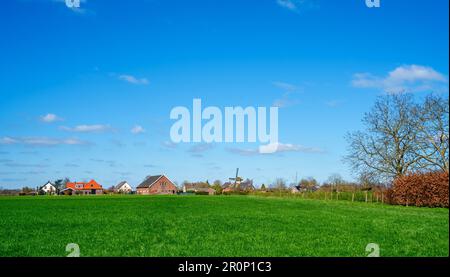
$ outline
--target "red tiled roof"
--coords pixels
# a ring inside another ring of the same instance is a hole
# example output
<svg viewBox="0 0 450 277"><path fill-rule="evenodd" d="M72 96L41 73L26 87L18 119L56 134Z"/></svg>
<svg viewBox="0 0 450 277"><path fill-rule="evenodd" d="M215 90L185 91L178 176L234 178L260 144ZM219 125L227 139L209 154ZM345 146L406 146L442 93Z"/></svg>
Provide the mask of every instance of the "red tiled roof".
<svg viewBox="0 0 450 277"><path fill-rule="evenodd" d="M69 182L66 184L66 188L70 188L76 190L93 190L91 189L101 190L102 188L103 187L94 180L92 180L86 183L84 182Z"/></svg>

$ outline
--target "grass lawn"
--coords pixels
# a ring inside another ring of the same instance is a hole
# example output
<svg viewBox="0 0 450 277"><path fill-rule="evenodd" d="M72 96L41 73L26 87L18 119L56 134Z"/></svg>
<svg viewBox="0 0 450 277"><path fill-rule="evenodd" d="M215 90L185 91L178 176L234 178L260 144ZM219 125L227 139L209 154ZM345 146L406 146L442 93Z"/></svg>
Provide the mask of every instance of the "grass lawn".
<svg viewBox="0 0 450 277"><path fill-rule="evenodd" d="M80 246L81 256L366 256L365 248L368 243L379 243L381 256L449 256L449 209L438 209L392 206L374 204L282 198L270 198L250 196L76 196L72 197L0 197L0 256L66 256L65 246L69 243L76 243Z"/></svg>

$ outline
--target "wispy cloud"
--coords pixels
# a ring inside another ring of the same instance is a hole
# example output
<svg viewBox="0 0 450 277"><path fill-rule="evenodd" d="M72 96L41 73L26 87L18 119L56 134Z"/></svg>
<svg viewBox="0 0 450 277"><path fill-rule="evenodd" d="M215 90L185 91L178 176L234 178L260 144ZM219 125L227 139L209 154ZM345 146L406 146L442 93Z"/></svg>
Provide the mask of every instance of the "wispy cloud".
<svg viewBox="0 0 450 277"><path fill-rule="evenodd" d="M18 168L43 168L48 167L48 165L40 164L22 163L11 162L9 163L2 164L7 167Z"/></svg>
<svg viewBox="0 0 450 277"><path fill-rule="evenodd" d="M136 125L131 129L131 133L136 134L140 134L145 133L145 129L141 126L140 125Z"/></svg>
<svg viewBox="0 0 450 277"><path fill-rule="evenodd" d="M10 137L4 137L0 138L0 145L3 144L1 145L6 145L15 144L19 142L18 140Z"/></svg>
<svg viewBox="0 0 450 277"><path fill-rule="evenodd" d="M28 137L20 138L2 137L4 138L0 138L0 144L8 145L19 144L35 146L47 146L68 145L84 145L89 144L88 142L73 138L59 139L43 137Z"/></svg>
<svg viewBox="0 0 450 277"><path fill-rule="evenodd" d="M71 168L77 168L80 166L78 164L72 163L67 163L63 166Z"/></svg>
<svg viewBox="0 0 450 277"><path fill-rule="evenodd" d="M133 173L129 172L114 172L114 174L117 174L121 176L129 176Z"/></svg>
<svg viewBox="0 0 450 277"><path fill-rule="evenodd" d="M241 148L227 148L226 150L231 153L236 154L243 156L252 156L264 154L271 154L287 152L315 153L324 153L325 151L319 148L302 146L302 145L289 144L279 143L271 143L273 144L262 145L258 148L249 148L245 149Z"/></svg>
<svg viewBox="0 0 450 277"><path fill-rule="evenodd" d="M279 6L289 10L293 12L298 12L302 9L308 9L317 8L318 6L315 0L276 0L276 2Z"/></svg>
<svg viewBox="0 0 450 277"><path fill-rule="evenodd" d="M411 92L430 91L448 91L448 77L441 73L435 70L431 67L419 65L405 65L398 67L388 73L384 78L370 73L355 73L351 82L352 86L358 88L373 88L380 89L387 93Z"/></svg>
<svg viewBox="0 0 450 277"><path fill-rule="evenodd" d="M275 100L272 104L273 107L284 108L296 105L300 103L300 101L298 100L289 98L287 95L283 95L283 97Z"/></svg>
<svg viewBox="0 0 450 277"><path fill-rule="evenodd" d="M117 165L116 161L111 160L97 159L91 159L89 160L93 162L105 164L111 167L115 167Z"/></svg>
<svg viewBox="0 0 450 277"><path fill-rule="evenodd" d="M110 142L114 145L120 148L126 147L126 144L121 141L122 140L112 139Z"/></svg>
<svg viewBox="0 0 450 277"><path fill-rule="evenodd" d="M271 83L273 84L273 85L281 89L288 91L294 91L298 89L299 88L295 85L289 83L277 81L275 81Z"/></svg>
<svg viewBox="0 0 450 277"><path fill-rule="evenodd" d="M297 5L294 0L277 0L277 4L284 8L294 11L296 11L298 9Z"/></svg>
<svg viewBox="0 0 450 277"><path fill-rule="evenodd" d="M40 120L43 122L47 123L51 123L59 121L62 121L63 119L54 114L50 113L49 113L45 115L40 117Z"/></svg>
<svg viewBox="0 0 450 277"><path fill-rule="evenodd" d="M149 83L148 79L146 78L139 78L132 75L124 74L118 76L119 80L125 81L126 82L137 85L148 85Z"/></svg>
<svg viewBox="0 0 450 277"><path fill-rule="evenodd" d="M73 127L61 126L60 129L66 131L72 132L89 133L101 133L115 130L111 126L107 125L95 124L97 125L80 125Z"/></svg>
<svg viewBox="0 0 450 277"><path fill-rule="evenodd" d="M325 101L325 105L331 108L334 108L339 106L343 104L345 102L341 100L331 100L326 102Z"/></svg>
<svg viewBox="0 0 450 277"><path fill-rule="evenodd" d="M268 154L286 152L293 152L312 153L321 153L325 152L322 149L318 148L311 147L307 147L300 145L290 144L276 143L271 143L273 144L263 145L259 147L259 152L262 154Z"/></svg>
<svg viewBox="0 0 450 277"><path fill-rule="evenodd" d="M166 148L173 149L177 148L178 144L171 141L164 141L162 144L162 146Z"/></svg>
<svg viewBox="0 0 450 277"><path fill-rule="evenodd" d="M225 150L231 153L243 156L253 156L259 154L259 153L258 149L247 149L241 148L229 147Z"/></svg>
<svg viewBox="0 0 450 277"><path fill-rule="evenodd" d="M214 147L213 144L209 143L201 143L191 146L188 150L188 152L193 153L202 153L212 149Z"/></svg>
<svg viewBox="0 0 450 277"><path fill-rule="evenodd" d="M284 108L286 107L293 106L299 103L299 101L295 99L292 98L292 95L298 92L300 89L299 87L293 84L288 83L284 82L276 81L271 83L278 88L284 91L281 97L274 100L272 104L272 106L280 108Z"/></svg>
<svg viewBox="0 0 450 277"><path fill-rule="evenodd" d="M24 182L28 179L22 178L4 178L0 180L3 182Z"/></svg>

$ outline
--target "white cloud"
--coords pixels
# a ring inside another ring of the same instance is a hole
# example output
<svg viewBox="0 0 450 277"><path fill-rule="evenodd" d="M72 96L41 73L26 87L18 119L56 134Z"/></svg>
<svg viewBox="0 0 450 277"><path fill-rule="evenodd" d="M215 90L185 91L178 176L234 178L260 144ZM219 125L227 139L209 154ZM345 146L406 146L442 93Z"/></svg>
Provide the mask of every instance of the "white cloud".
<svg viewBox="0 0 450 277"><path fill-rule="evenodd" d="M295 105L299 103L299 101L295 99L292 99L291 95L295 94L298 92L299 88L295 85L289 83L277 81L271 83L278 88L283 90L284 91L283 95L279 98L274 100L272 106L276 107L281 108L287 107Z"/></svg>
<svg viewBox="0 0 450 277"><path fill-rule="evenodd" d="M229 148L228 147L227 151L232 153L237 154L244 156L250 156L264 154L270 154L286 152L291 152L314 153L324 153L325 151L319 148L310 147L306 147L301 145L288 144L280 143L270 143L272 144L262 145L258 147L260 148L254 149Z"/></svg>
<svg viewBox="0 0 450 277"><path fill-rule="evenodd" d="M259 147L259 153L264 154L268 154L286 152L294 152L313 153L321 153L325 152L322 149L310 147L306 147L301 145L288 144L278 143L272 143L267 145L263 145Z"/></svg>
<svg viewBox="0 0 450 277"><path fill-rule="evenodd" d="M134 76L125 74L121 75L120 74L118 78L123 81L125 81L132 84L139 85L145 85L149 84L149 82L147 78L138 78Z"/></svg>
<svg viewBox="0 0 450 277"><path fill-rule="evenodd" d="M34 146L46 146L69 145L85 145L89 143L87 142L72 138L64 139L58 139L42 137L28 137L18 138L2 137L4 138L0 138L0 144L18 144Z"/></svg>
<svg viewBox="0 0 450 277"><path fill-rule="evenodd" d="M297 5L293 2L295 1L289 0L277 0L277 4L284 8L294 11L297 10Z"/></svg>
<svg viewBox="0 0 450 277"><path fill-rule="evenodd" d="M138 134L145 133L145 129L141 126L139 125L134 126L131 130L131 133L136 134Z"/></svg>
<svg viewBox="0 0 450 277"><path fill-rule="evenodd" d="M7 145L11 144L15 144L19 142L17 140L10 137L4 137L0 139L0 144Z"/></svg>
<svg viewBox="0 0 450 277"><path fill-rule="evenodd" d="M227 148L226 150L231 153L236 154L243 156L251 156L259 154L259 153L258 149L251 149L233 148Z"/></svg>
<svg viewBox="0 0 450 277"><path fill-rule="evenodd" d="M171 141L165 141L162 143L162 147L163 146L166 148L174 149L177 148L178 144Z"/></svg>
<svg viewBox="0 0 450 277"><path fill-rule="evenodd" d="M209 143L203 143L199 144L196 144L189 148L188 152L193 153L200 153L205 152L213 148L213 144Z"/></svg>
<svg viewBox="0 0 450 277"><path fill-rule="evenodd" d="M294 99L290 99L287 95L283 95L283 97L275 100L272 104L273 107L284 108L291 106L293 106L299 103L299 101Z"/></svg>
<svg viewBox="0 0 450 277"><path fill-rule="evenodd" d="M298 89L299 88L295 85L289 83L277 81L271 83L273 84L273 85L281 89L288 91L293 91Z"/></svg>
<svg viewBox="0 0 450 277"><path fill-rule="evenodd" d="M96 125L80 125L73 127L71 127L61 126L60 129L66 131L72 132L89 133L98 133L110 131L114 130L108 125L102 125L98 124Z"/></svg>
<svg viewBox="0 0 450 277"><path fill-rule="evenodd" d="M58 121L62 121L63 119L54 114L50 113L40 117L40 120L43 122L50 123Z"/></svg>
<svg viewBox="0 0 450 277"><path fill-rule="evenodd" d="M304 10L305 9L313 9L318 8L318 5L317 5L315 0L276 0L276 2L279 6L294 12L299 12L300 9Z"/></svg>
<svg viewBox="0 0 450 277"><path fill-rule="evenodd" d="M352 80L352 86L359 88L374 88L381 89L388 93L409 92L413 92L429 90L436 91L448 90L448 77L428 66L414 65L405 65L396 68L388 73L387 76L383 77L377 76L370 73L355 73Z"/></svg>

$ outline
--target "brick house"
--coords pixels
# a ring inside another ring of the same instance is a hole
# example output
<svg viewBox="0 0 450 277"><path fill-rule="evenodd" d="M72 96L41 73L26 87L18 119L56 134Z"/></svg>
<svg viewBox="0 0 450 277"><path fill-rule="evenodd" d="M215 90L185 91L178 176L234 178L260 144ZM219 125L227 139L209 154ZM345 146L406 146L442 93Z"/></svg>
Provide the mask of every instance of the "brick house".
<svg viewBox="0 0 450 277"><path fill-rule="evenodd" d="M157 175L153 176L148 176L141 184L137 186L137 191L136 189L137 194L145 195L162 194L176 194L178 189L165 175Z"/></svg>
<svg viewBox="0 0 450 277"><path fill-rule="evenodd" d="M101 185L94 180L92 180L88 182L68 182L66 185L66 189L62 191L68 192L68 194L73 194L94 195L98 195L103 194L103 189Z"/></svg>

